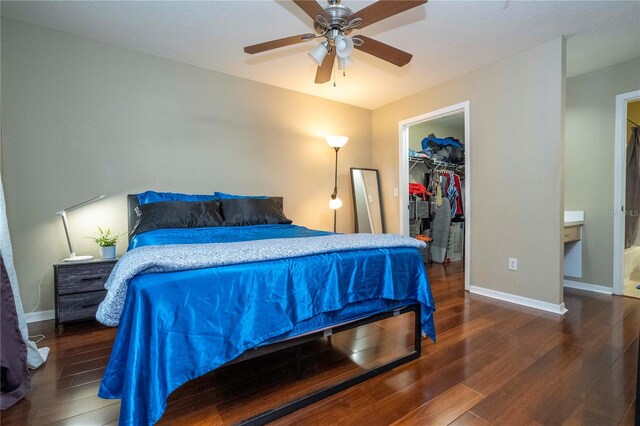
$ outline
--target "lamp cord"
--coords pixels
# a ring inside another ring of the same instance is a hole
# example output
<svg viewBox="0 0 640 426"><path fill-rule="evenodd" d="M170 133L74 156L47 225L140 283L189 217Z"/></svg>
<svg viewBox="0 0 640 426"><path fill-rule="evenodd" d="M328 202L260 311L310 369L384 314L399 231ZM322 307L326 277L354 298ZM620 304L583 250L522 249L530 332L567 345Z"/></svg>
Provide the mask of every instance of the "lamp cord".
<svg viewBox="0 0 640 426"><path fill-rule="evenodd" d="M46 269L45 269L40 278L38 286L38 298L36 306L28 313L33 313L39 307L41 300L41 288L43 280L44 277L48 270L49 270L50 266Z"/></svg>
<svg viewBox="0 0 640 426"><path fill-rule="evenodd" d="M33 313L39 307L41 300L41 288L43 280L44 277L48 270L49 270L50 266L46 269L45 269L40 278L38 286L38 300L36 306L28 313ZM42 334L39 334L35 335L29 335L28 338L37 344L41 341L46 338L46 336ZM38 338L37 340L33 340L31 339L36 339L34 338Z"/></svg>

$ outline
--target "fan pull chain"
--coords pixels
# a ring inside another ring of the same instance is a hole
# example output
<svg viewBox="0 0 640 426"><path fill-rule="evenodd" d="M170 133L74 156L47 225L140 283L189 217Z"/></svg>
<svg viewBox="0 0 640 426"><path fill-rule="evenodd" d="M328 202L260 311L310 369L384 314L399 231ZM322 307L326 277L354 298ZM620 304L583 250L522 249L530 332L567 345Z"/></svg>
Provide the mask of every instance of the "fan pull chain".
<svg viewBox="0 0 640 426"><path fill-rule="evenodd" d="M337 67L336 62L338 61L334 61L333 68L333 77L334 81L333 83L333 87L336 87L336 76L337 72L336 65Z"/></svg>

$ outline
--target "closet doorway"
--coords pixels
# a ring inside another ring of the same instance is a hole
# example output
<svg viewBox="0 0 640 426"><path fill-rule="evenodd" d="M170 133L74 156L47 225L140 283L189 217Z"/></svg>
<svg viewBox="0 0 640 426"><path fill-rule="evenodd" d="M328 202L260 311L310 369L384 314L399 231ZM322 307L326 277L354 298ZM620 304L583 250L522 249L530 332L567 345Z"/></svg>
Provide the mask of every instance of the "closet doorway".
<svg viewBox="0 0 640 426"><path fill-rule="evenodd" d="M640 289L636 288L640 283L640 218L640 194L638 185L627 186L627 179L633 175L633 180L638 182L640 172L637 159L640 142L634 134L640 123L640 90L616 96L615 156L614 202L613 211L614 225L613 294L622 295L640 298ZM629 162L628 155L635 156ZM636 148L635 153L628 148ZM632 224L634 229L629 229Z"/></svg>
<svg viewBox="0 0 640 426"><path fill-rule="evenodd" d="M431 247L432 259L438 261L465 261L465 289L469 290L470 282L471 225L470 114L470 102L466 101L461 103L404 120L399 123L399 226L402 234L409 236L421 234L434 238ZM421 185L432 195L423 196Z"/></svg>

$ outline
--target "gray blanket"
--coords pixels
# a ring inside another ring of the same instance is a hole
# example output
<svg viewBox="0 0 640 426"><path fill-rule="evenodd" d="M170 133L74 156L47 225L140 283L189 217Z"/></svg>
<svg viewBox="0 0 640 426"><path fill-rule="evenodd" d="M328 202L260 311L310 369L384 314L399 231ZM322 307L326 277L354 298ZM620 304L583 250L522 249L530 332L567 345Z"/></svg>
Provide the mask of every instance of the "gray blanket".
<svg viewBox="0 0 640 426"><path fill-rule="evenodd" d="M108 291L105 299L100 305L96 314L97 320L108 326L117 326L122 312L129 282L136 276L140 274L189 270L236 264L291 258L340 251L383 248L406 247L425 248L425 243L415 239L399 235L387 234L335 234L326 236L299 238L289 238L227 243L167 245L147 246L134 249L128 252L118 261L105 285Z"/></svg>

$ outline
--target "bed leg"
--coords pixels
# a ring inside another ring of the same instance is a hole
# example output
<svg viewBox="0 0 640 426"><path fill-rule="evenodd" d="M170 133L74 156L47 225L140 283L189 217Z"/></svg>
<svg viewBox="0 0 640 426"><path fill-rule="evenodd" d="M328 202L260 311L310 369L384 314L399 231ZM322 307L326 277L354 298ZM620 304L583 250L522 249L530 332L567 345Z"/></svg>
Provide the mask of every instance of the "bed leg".
<svg viewBox="0 0 640 426"><path fill-rule="evenodd" d="M418 358L421 356L421 344L422 340L421 327L421 313L420 309L421 309L420 305L413 305L414 307L414 348Z"/></svg>

